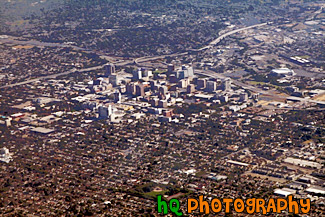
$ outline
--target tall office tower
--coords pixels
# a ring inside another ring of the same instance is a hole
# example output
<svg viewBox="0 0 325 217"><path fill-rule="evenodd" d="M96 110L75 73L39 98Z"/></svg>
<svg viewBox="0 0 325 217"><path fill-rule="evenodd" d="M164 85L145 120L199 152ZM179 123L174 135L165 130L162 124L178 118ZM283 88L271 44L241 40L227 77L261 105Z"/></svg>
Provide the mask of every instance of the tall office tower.
<svg viewBox="0 0 325 217"><path fill-rule="evenodd" d="M197 87L198 89L202 89L206 88L206 79L198 79L197 82Z"/></svg>
<svg viewBox="0 0 325 217"><path fill-rule="evenodd" d="M177 83L178 81L178 79L176 75L170 75L169 80L171 83Z"/></svg>
<svg viewBox="0 0 325 217"><path fill-rule="evenodd" d="M86 101L86 102L82 104L82 106L84 109L88 109L92 111L96 110L97 108L98 110L99 104L96 102L92 102Z"/></svg>
<svg viewBox="0 0 325 217"><path fill-rule="evenodd" d="M153 79L156 80L160 79L161 77L160 78L160 73L156 72L154 72L153 75Z"/></svg>
<svg viewBox="0 0 325 217"><path fill-rule="evenodd" d="M206 87L208 93L209 91L210 93L216 91L217 85L215 81L208 81L207 84L207 89Z"/></svg>
<svg viewBox="0 0 325 217"><path fill-rule="evenodd" d="M135 87L134 83L127 83L126 88L126 93L130 95L135 95Z"/></svg>
<svg viewBox="0 0 325 217"><path fill-rule="evenodd" d="M240 101L243 102L247 102L248 98L248 94L246 93L241 93L240 96Z"/></svg>
<svg viewBox="0 0 325 217"><path fill-rule="evenodd" d="M115 66L113 64L109 64L105 66L105 70L106 70L105 74L107 77L115 73Z"/></svg>
<svg viewBox="0 0 325 217"><path fill-rule="evenodd" d="M139 71L134 72L133 77L135 80L139 80L142 79L142 70L140 69L137 70Z"/></svg>
<svg viewBox="0 0 325 217"><path fill-rule="evenodd" d="M190 94L194 92L195 92L195 85L193 84L189 84L187 87L187 93Z"/></svg>
<svg viewBox="0 0 325 217"><path fill-rule="evenodd" d="M116 103L120 103L121 101L121 93L118 91L117 90L114 94L114 102Z"/></svg>
<svg viewBox="0 0 325 217"><path fill-rule="evenodd" d="M176 76L178 80L184 79L188 77L188 73L187 70L180 70L176 72Z"/></svg>
<svg viewBox="0 0 325 217"><path fill-rule="evenodd" d="M145 94L144 89L144 85L142 84L138 84L135 86L136 88L135 87L136 91L136 96L144 96Z"/></svg>
<svg viewBox="0 0 325 217"><path fill-rule="evenodd" d="M168 76L172 74L174 71L175 73L175 68L174 64L169 64L167 68L167 74Z"/></svg>
<svg viewBox="0 0 325 217"><path fill-rule="evenodd" d="M166 95L168 91L168 87L164 85L159 88L159 92L164 95Z"/></svg>
<svg viewBox="0 0 325 217"><path fill-rule="evenodd" d="M157 81L153 80L151 80L150 83L150 87L151 91L153 91L157 90Z"/></svg>
<svg viewBox="0 0 325 217"><path fill-rule="evenodd" d="M168 67L168 73L171 73L175 71L175 66L173 64L169 64Z"/></svg>
<svg viewBox="0 0 325 217"><path fill-rule="evenodd" d="M227 78L223 81L222 86L222 90L225 91L230 91L231 89L231 82L230 78Z"/></svg>
<svg viewBox="0 0 325 217"><path fill-rule="evenodd" d="M115 87L120 85L122 81L123 78L118 74L113 74L109 76L109 82Z"/></svg>
<svg viewBox="0 0 325 217"><path fill-rule="evenodd" d="M188 77L194 77L194 71L193 67L187 67L187 71Z"/></svg>
<svg viewBox="0 0 325 217"><path fill-rule="evenodd" d="M182 79L190 77L194 77L194 71L193 67L189 66L183 65L181 69L182 70L179 70L176 74L177 78Z"/></svg>
<svg viewBox="0 0 325 217"><path fill-rule="evenodd" d="M189 83L188 79L183 79L178 82L178 87L181 88L186 88L187 87Z"/></svg>
<svg viewBox="0 0 325 217"><path fill-rule="evenodd" d="M253 94L252 97L255 101L259 101L259 94L257 93L258 94Z"/></svg>
<svg viewBox="0 0 325 217"><path fill-rule="evenodd" d="M149 70L145 70L143 73L143 77L148 77L148 78L153 76L153 72Z"/></svg>
<svg viewBox="0 0 325 217"><path fill-rule="evenodd" d="M112 115L113 111L112 107L110 104L107 108L107 106L101 106L98 108L99 118L103 118L106 119L110 117Z"/></svg>
<svg viewBox="0 0 325 217"><path fill-rule="evenodd" d="M159 100L158 105L159 108L166 108L168 106L167 101L168 100Z"/></svg>
<svg viewBox="0 0 325 217"><path fill-rule="evenodd" d="M220 99L220 102L224 103L229 101L229 98L227 94L220 94L216 95L216 97L219 101Z"/></svg>
<svg viewBox="0 0 325 217"><path fill-rule="evenodd" d="M157 107L158 105L159 99L158 98L154 98L150 100L150 101L152 107Z"/></svg>

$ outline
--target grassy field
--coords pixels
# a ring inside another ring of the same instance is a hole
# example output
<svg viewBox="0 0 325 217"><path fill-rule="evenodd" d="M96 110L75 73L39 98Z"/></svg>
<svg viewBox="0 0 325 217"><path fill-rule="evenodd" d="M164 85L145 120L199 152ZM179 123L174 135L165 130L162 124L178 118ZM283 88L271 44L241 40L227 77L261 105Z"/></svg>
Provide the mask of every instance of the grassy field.
<svg viewBox="0 0 325 217"><path fill-rule="evenodd" d="M159 192L155 191L150 191L152 192L144 193L144 196L149 197L155 198L159 195L163 195L168 191L157 191Z"/></svg>

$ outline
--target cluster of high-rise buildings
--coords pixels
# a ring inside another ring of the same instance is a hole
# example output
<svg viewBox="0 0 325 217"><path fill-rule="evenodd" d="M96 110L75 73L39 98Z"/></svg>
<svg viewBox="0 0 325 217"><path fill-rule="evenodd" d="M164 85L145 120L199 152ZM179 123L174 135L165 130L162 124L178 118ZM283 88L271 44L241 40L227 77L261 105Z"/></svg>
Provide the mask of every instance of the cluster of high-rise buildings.
<svg viewBox="0 0 325 217"><path fill-rule="evenodd" d="M98 118L103 119L107 119L113 121L121 117L125 114L125 110L131 107L136 108L140 108L142 112L147 112L159 115L162 121L167 115L170 122L172 114L171 106L180 105L189 99L212 101L216 103L227 103L234 95L238 97L237 101L243 103L248 102L249 94L242 90L233 90L230 78L220 79L196 76L193 67L188 65L177 66L170 64L167 71L151 70L143 68L139 68L130 73L122 72L117 72L113 63L105 66L104 76L88 82L88 91L96 95L99 94L107 97L103 100L85 100L83 107L98 113Z"/></svg>

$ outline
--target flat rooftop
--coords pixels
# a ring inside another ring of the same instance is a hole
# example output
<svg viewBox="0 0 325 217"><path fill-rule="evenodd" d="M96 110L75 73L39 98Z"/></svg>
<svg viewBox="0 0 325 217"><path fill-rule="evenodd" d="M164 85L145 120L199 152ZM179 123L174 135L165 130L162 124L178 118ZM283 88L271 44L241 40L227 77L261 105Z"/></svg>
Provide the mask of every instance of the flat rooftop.
<svg viewBox="0 0 325 217"><path fill-rule="evenodd" d="M37 127L30 130L32 131L32 132L44 134L49 134L55 131L54 129L49 129L41 127Z"/></svg>

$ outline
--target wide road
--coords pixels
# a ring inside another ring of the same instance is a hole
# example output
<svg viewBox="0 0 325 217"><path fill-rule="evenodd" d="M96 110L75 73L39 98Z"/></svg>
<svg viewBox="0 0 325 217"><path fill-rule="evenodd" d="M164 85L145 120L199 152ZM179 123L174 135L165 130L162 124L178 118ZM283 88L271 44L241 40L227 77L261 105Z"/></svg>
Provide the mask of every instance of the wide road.
<svg viewBox="0 0 325 217"><path fill-rule="evenodd" d="M85 50L85 49L72 45L68 44L52 43L41 42L33 40L22 41L15 37L5 36L0 36L0 42L11 44L31 45L36 46L62 47L70 47L79 50ZM31 83L44 79L51 79L55 78L59 76L66 75L77 71L80 72L84 72L99 69L104 67L104 65L88 68L77 70L75 69L60 73L47 76L44 76L13 84L7 85L0 87L0 89L11 87L18 86ZM126 60L122 60L112 63L118 66L123 66L134 63L137 64L155 60L159 59L163 59L167 57L171 57L187 55L190 52L184 52L180 53L177 53L150 57L150 56L141 57L136 59ZM262 26L267 25L267 23L258 24L230 31L220 36L214 40L206 46L199 49L191 49L191 51L201 51L210 48L215 45L219 43L220 41L226 37L244 30L250 29ZM98 55L102 56L107 59L111 59L115 58L102 54L97 53L99 52L93 52L98 54ZM86 52L92 52L91 50Z"/></svg>
<svg viewBox="0 0 325 217"><path fill-rule="evenodd" d="M211 48L212 47L216 45L222 40L227 37L233 34L246 30L263 26L267 25L269 23L261 23L263 24L258 24L234 30L231 31L223 34L216 39L209 43L208 45L198 49L192 49L189 51L200 51ZM168 57L183 56L188 54L190 52L182 52L184 53L179 53L164 55L157 56L151 57L141 57L134 60L136 61L133 61L137 64L154 60L161 59Z"/></svg>
<svg viewBox="0 0 325 217"><path fill-rule="evenodd" d="M0 87L0 89L1 89L18 86L27 84L42 80L47 79L52 79L56 78L60 76L67 75L73 73L79 73L91 71L101 69L102 69L108 64L105 64L97 66L81 69L77 69L75 68L65 72L54 74L46 76L39 77L31 79L25 81L7 85L3 86ZM126 60L122 61L115 62L113 63L117 66L124 66L130 64L131 64L135 61L131 60Z"/></svg>
<svg viewBox="0 0 325 217"><path fill-rule="evenodd" d="M318 101L307 98L296 97L292 96L286 96L280 95L270 91L266 91L252 85L247 84L237 80L231 79L233 84L244 89L249 90L256 93L259 93L270 96L275 98L296 101L312 103L315 103L321 105L325 105L325 102L321 101ZM195 70L195 74L202 75L213 78L217 78L222 79L228 78L230 78L222 74L220 74L210 70Z"/></svg>
<svg viewBox="0 0 325 217"><path fill-rule="evenodd" d="M247 84L237 80L231 79L231 78L226 76L222 74L220 74L210 70L195 70L195 74L203 75L209 77L223 79L228 78L232 80L232 83L244 89L250 90L251 91L269 95L270 93L254 86Z"/></svg>
<svg viewBox="0 0 325 217"><path fill-rule="evenodd" d="M87 68L81 69L77 69L75 68L65 72L49 75L27 80L25 81L12 84L7 85L0 87L0 89L1 89L18 86L27 84L31 83L45 79L51 79L56 78L60 76L67 75L76 72L85 72L99 69L103 68L106 64L104 65Z"/></svg>
<svg viewBox="0 0 325 217"><path fill-rule="evenodd" d="M199 51L207 49L212 47L216 45L222 40L228 36L229 36L236 33L246 30L258 27L264 26L268 24L269 23L261 23L263 24L258 24L242 28L234 30L231 31L224 34L220 36L216 39L214 40L208 45L197 50Z"/></svg>
<svg viewBox="0 0 325 217"><path fill-rule="evenodd" d="M134 60L135 65L136 64L139 64L144 62L153 61L159 59L163 59L169 57L183 56L188 54L190 52L184 52L182 53L177 53L165 55L156 56L152 57L148 56L138 58Z"/></svg>

